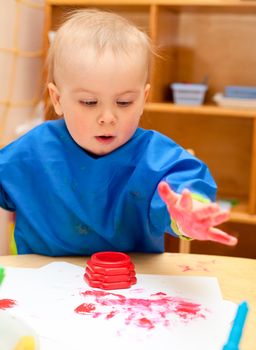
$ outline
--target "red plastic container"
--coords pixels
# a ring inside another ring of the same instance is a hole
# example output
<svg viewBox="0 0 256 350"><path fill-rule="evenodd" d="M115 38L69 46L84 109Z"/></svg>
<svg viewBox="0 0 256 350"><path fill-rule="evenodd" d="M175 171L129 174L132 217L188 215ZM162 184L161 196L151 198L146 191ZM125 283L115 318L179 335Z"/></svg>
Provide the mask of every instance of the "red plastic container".
<svg viewBox="0 0 256 350"><path fill-rule="evenodd" d="M135 270L134 265L131 261L130 257L127 254L119 252L100 252L93 254L89 260L88 260L84 276L85 281L92 287L96 288L105 289L121 289L128 288L137 282Z"/></svg>
<svg viewBox="0 0 256 350"><path fill-rule="evenodd" d="M93 271L87 267L86 266L86 271L85 269L88 278L93 280L97 280L103 282L108 282L129 281L135 277L135 271L133 270L126 274L116 274L111 275L98 273L91 272Z"/></svg>

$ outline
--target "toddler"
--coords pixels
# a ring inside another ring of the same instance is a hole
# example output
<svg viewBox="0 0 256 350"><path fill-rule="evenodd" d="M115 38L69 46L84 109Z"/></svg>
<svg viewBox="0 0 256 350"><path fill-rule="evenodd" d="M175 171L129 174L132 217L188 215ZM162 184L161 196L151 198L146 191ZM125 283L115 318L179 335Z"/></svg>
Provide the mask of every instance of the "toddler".
<svg viewBox="0 0 256 350"><path fill-rule="evenodd" d="M207 166L169 138L153 130L144 130L138 126L150 88L148 77L152 49L148 36L128 21L116 14L97 10L81 10L72 14L56 33L55 39L49 50L48 65L49 78L48 87L52 103L58 118L39 125L0 151L0 207L17 212L14 238L18 254L34 253L52 256L77 255L89 255L95 252L111 250L115 251L164 252L164 233L168 232L183 239L211 240L230 245L235 245L237 239L214 227L228 219L228 212L222 212L215 202L216 186Z"/></svg>

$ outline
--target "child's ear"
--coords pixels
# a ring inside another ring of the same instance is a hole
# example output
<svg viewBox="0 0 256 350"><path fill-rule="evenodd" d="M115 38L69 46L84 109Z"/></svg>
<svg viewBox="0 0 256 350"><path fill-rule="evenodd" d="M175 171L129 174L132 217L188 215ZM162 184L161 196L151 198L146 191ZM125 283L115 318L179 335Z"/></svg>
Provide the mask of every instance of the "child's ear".
<svg viewBox="0 0 256 350"><path fill-rule="evenodd" d="M144 101L146 102L147 99L150 91L151 85L148 83L147 83L144 90Z"/></svg>
<svg viewBox="0 0 256 350"><path fill-rule="evenodd" d="M48 86L49 94L55 111L58 116L62 116L63 114L63 113L60 102L60 95L59 91L54 83L49 83Z"/></svg>

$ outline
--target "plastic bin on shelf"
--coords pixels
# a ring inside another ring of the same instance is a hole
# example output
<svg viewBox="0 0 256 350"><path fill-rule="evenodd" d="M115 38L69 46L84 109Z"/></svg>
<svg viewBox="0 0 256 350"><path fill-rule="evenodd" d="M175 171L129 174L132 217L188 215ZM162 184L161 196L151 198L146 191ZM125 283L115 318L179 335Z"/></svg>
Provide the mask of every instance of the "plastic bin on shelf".
<svg viewBox="0 0 256 350"><path fill-rule="evenodd" d="M226 86L225 89L225 97L232 98L251 99L256 99L256 87L240 86Z"/></svg>
<svg viewBox="0 0 256 350"><path fill-rule="evenodd" d="M175 104L184 105L202 105L204 101L206 92L208 88L208 86L204 84L196 84L178 83L174 83L170 85L170 87L173 92L173 99Z"/></svg>

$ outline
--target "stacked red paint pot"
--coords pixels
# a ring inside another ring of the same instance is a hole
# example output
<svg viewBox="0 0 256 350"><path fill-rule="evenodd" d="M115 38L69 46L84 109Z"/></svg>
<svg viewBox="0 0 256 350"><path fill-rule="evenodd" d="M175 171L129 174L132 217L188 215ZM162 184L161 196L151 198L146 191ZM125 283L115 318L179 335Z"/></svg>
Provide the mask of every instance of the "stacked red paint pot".
<svg viewBox="0 0 256 350"><path fill-rule="evenodd" d="M128 255L124 253L118 252L99 252L92 255L90 259L88 260L84 276L85 281L93 288L108 289L108 290L129 288L130 287L137 282L135 270L134 265Z"/></svg>

